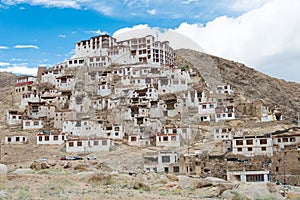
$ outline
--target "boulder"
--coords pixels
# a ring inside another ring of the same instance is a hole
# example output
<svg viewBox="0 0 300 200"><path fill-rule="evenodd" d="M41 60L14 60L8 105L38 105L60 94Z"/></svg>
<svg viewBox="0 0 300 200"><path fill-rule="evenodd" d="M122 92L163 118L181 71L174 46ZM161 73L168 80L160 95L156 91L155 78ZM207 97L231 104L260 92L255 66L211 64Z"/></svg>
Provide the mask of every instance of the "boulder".
<svg viewBox="0 0 300 200"><path fill-rule="evenodd" d="M47 164L49 163L44 162L40 164L42 170L43 169L47 169L51 167Z"/></svg>
<svg viewBox="0 0 300 200"><path fill-rule="evenodd" d="M79 164L75 166L74 169L74 170L78 170L83 171L87 170L89 167L87 164Z"/></svg>
<svg viewBox="0 0 300 200"><path fill-rule="evenodd" d="M215 198L219 197L219 196L221 193L221 189L218 187L213 186L209 187L203 187L199 189L197 189L197 194L202 198Z"/></svg>
<svg viewBox="0 0 300 200"><path fill-rule="evenodd" d="M101 183L106 185L110 184L111 180L111 176L108 174L100 173L98 173L93 175L89 178L88 182Z"/></svg>
<svg viewBox="0 0 300 200"><path fill-rule="evenodd" d="M180 188L185 189L195 189L201 180L195 178L191 178L186 176L180 175L179 177L178 175L179 184Z"/></svg>
<svg viewBox="0 0 300 200"><path fill-rule="evenodd" d="M226 190L222 193L221 198L221 199L228 200L234 199L238 199L238 196L231 190Z"/></svg>
<svg viewBox="0 0 300 200"><path fill-rule="evenodd" d="M139 190L150 191L150 187L149 184L147 184L143 182L135 182L133 186L133 189Z"/></svg>
<svg viewBox="0 0 300 200"><path fill-rule="evenodd" d="M178 181L178 177L176 175L172 174L166 174L166 177L170 179L170 180L177 181Z"/></svg>
<svg viewBox="0 0 300 200"><path fill-rule="evenodd" d="M66 169L71 168L72 167L72 163L71 162L68 162L64 163L63 167Z"/></svg>
<svg viewBox="0 0 300 200"><path fill-rule="evenodd" d="M242 195L242 198L249 199L281 199L282 197L280 193L281 192L273 192L271 193L269 189L268 183L262 183L264 182L259 183L255 182L256 183L240 183L235 190L235 192Z"/></svg>
<svg viewBox="0 0 300 200"><path fill-rule="evenodd" d="M10 173L20 175L29 174L33 174L34 172L34 170L29 168L25 168L23 169L17 169L14 171Z"/></svg>
<svg viewBox="0 0 300 200"><path fill-rule="evenodd" d="M41 164L38 162L34 161L30 166L31 169L37 170L41 170Z"/></svg>
<svg viewBox="0 0 300 200"><path fill-rule="evenodd" d="M0 164L0 176L2 174L3 175L7 174L8 170L7 166L3 164Z"/></svg>

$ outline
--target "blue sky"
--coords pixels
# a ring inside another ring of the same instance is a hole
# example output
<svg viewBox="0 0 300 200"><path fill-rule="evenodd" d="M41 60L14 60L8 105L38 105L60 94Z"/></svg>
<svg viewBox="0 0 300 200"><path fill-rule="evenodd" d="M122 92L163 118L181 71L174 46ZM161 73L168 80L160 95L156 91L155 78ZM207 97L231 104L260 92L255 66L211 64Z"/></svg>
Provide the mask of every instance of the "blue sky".
<svg viewBox="0 0 300 200"><path fill-rule="evenodd" d="M34 73L39 65L51 66L73 56L76 42L97 35L105 33L112 35L119 30L135 29L139 25L150 27L157 27L175 31L185 35L197 43L208 53L243 63L269 75L288 80L300 82L300 62L298 58L300 54L300 27L299 16L300 3L296 0L177 0L170 1L158 0L37 0L0 0L0 70L11 71L18 73Z"/></svg>

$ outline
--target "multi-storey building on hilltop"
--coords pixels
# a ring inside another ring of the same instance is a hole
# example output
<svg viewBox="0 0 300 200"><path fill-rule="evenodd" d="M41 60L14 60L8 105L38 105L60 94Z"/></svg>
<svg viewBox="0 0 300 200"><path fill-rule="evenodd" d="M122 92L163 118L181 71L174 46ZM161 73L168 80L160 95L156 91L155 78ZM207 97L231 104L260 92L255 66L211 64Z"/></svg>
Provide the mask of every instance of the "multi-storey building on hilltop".
<svg viewBox="0 0 300 200"><path fill-rule="evenodd" d="M96 67L107 66L112 63L122 64L141 63L148 63L166 65L174 65L175 54L173 49L169 45L169 41L158 41L154 36L150 35L140 38L134 38L122 41L118 41L114 38L106 34L104 35L92 37L88 40L83 40L76 43L76 50L75 57L69 60L69 66L72 67L85 63L91 67ZM99 63L95 62L99 59Z"/></svg>

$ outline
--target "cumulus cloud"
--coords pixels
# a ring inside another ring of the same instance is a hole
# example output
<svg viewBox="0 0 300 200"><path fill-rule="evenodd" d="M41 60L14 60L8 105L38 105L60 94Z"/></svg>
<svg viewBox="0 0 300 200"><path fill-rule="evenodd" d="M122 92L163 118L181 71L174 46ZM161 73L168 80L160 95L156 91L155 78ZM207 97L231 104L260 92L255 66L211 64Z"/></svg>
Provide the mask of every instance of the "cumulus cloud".
<svg viewBox="0 0 300 200"><path fill-rule="evenodd" d="M4 68L0 68L0 71L5 72L11 72L17 74L35 75L37 74L37 72L38 68L30 68L26 66L9 66L11 67Z"/></svg>
<svg viewBox="0 0 300 200"><path fill-rule="evenodd" d="M206 52L229 59L245 63L271 75L284 77L286 78L294 74L300 74L299 68L300 62L296 55L300 55L300 41L299 37L300 27L300 15L299 11L300 7L300 1L296 0L289 0L283 1L279 0L275 0L265 4L261 7L248 12L238 17L234 18L225 16L219 17L205 24L207 25L182 23L175 31L188 36L202 46ZM280 74L288 65L289 69L284 74ZM300 81L298 76L294 75L292 80Z"/></svg>
<svg viewBox="0 0 300 200"><path fill-rule="evenodd" d="M67 35L61 34L57 36L61 38L66 38L66 36Z"/></svg>
<svg viewBox="0 0 300 200"><path fill-rule="evenodd" d="M39 49L39 47L35 45L15 45L14 48L17 49L29 49L27 48L32 49Z"/></svg>
<svg viewBox="0 0 300 200"><path fill-rule="evenodd" d="M0 46L0 50L1 49L5 50L9 48L6 46Z"/></svg>

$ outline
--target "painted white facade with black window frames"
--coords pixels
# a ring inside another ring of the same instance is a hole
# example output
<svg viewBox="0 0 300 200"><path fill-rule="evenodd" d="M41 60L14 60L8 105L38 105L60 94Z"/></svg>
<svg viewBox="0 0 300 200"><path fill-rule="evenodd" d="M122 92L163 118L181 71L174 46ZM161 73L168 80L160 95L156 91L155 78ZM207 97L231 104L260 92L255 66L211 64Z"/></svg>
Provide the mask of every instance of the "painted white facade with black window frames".
<svg viewBox="0 0 300 200"><path fill-rule="evenodd" d="M247 156L252 156L261 155L272 156L273 154L273 144L272 139L271 137L261 136L246 136L244 137L233 137L232 144L232 153L235 154L239 154Z"/></svg>
<svg viewBox="0 0 300 200"><path fill-rule="evenodd" d="M114 141L108 138L69 138L67 142L66 143L66 152L79 152L83 153L94 152L99 152L103 151L108 152L112 149L114 145Z"/></svg>
<svg viewBox="0 0 300 200"><path fill-rule="evenodd" d="M5 144L24 144L28 142L27 137L28 136L14 135L8 135L10 136L5 136Z"/></svg>
<svg viewBox="0 0 300 200"><path fill-rule="evenodd" d="M36 141L38 145L59 145L64 144L66 139L67 139L65 134L64 133L60 133L44 132L39 132L36 137Z"/></svg>
<svg viewBox="0 0 300 200"><path fill-rule="evenodd" d="M43 120L36 120L26 119L28 120L23 120L23 124L22 122L23 126L22 125L23 129L24 130L40 129L43 128Z"/></svg>
<svg viewBox="0 0 300 200"><path fill-rule="evenodd" d="M6 121L9 126L16 125L21 125L22 123L23 113L20 112L15 110L10 110L7 112Z"/></svg>

